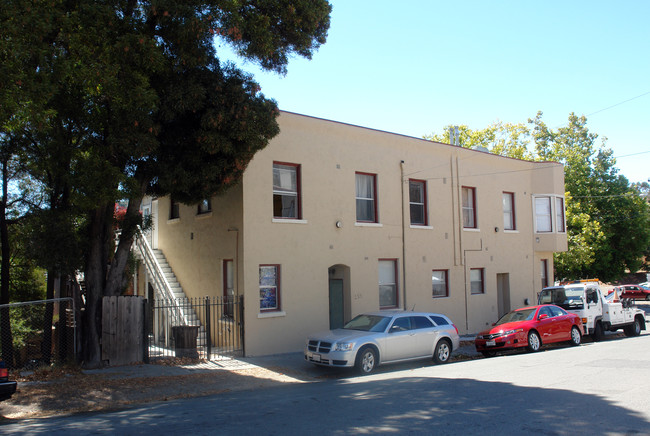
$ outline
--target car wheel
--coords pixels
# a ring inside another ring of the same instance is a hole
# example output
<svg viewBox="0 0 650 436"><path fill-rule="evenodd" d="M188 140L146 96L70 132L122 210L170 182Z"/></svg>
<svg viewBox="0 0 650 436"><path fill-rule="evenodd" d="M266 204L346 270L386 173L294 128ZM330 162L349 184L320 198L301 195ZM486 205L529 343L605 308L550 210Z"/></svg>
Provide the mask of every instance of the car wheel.
<svg viewBox="0 0 650 436"><path fill-rule="evenodd" d="M581 334L578 328L579 327L573 326L571 330L571 345L576 346L580 345L581 341Z"/></svg>
<svg viewBox="0 0 650 436"><path fill-rule="evenodd" d="M600 321L596 322L596 323L594 327L594 331L591 335L593 340L596 341L601 341L603 336L602 325Z"/></svg>
<svg viewBox="0 0 650 436"><path fill-rule="evenodd" d="M494 351L483 351L481 352L484 357L489 358L496 356L496 352Z"/></svg>
<svg viewBox="0 0 650 436"><path fill-rule="evenodd" d="M437 344L435 348L433 359L434 359L435 363L439 364L443 364L448 362L450 358L451 352L451 347L448 341L442 338Z"/></svg>
<svg viewBox="0 0 650 436"><path fill-rule="evenodd" d="M361 349L357 355L355 365L358 371L364 374L369 374L376 368L377 364L377 354L372 347L366 347Z"/></svg>
<svg viewBox="0 0 650 436"><path fill-rule="evenodd" d="M535 331L531 331L528 335L528 345L527 347L530 352L534 352L538 351L541 347L541 341L539 336Z"/></svg>
<svg viewBox="0 0 650 436"><path fill-rule="evenodd" d="M650 301L650 294L647 294L645 298L646 301Z"/></svg>

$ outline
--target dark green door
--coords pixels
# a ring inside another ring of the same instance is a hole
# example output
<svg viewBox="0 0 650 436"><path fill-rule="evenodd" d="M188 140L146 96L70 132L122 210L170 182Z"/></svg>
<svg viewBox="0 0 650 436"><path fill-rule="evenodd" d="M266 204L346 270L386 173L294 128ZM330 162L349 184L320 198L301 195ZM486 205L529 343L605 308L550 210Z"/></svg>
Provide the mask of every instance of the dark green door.
<svg viewBox="0 0 650 436"><path fill-rule="evenodd" d="M330 329L343 328L344 322L343 291L343 280L339 279L333 279L329 281L329 307Z"/></svg>

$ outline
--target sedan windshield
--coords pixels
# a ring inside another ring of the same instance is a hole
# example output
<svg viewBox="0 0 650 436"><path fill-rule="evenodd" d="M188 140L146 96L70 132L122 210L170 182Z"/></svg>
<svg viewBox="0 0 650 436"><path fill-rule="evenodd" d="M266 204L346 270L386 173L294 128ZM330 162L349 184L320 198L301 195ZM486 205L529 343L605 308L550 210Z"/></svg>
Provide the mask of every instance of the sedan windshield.
<svg viewBox="0 0 650 436"><path fill-rule="evenodd" d="M503 316L496 324L497 325L505 324L505 323L521 321L532 320L536 311L536 308L532 308L528 309L520 310L510 312Z"/></svg>
<svg viewBox="0 0 650 436"><path fill-rule="evenodd" d="M358 330L362 331L379 332L384 332L389 323L391 318L373 315L365 315L361 314L354 318L344 325L343 329Z"/></svg>

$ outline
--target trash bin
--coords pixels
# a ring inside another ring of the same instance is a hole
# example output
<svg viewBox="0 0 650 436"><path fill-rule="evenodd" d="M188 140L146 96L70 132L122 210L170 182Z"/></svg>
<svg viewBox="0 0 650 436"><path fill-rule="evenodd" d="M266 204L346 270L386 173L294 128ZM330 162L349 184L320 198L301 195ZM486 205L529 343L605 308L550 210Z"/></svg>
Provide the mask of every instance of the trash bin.
<svg viewBox="0 0 650 436"><path fill-rule="evenodd" d="M199 357L197 347L198 326L172 326L172 333L175 343L175 353L176 357L182 357L197 358Z"/></svg>

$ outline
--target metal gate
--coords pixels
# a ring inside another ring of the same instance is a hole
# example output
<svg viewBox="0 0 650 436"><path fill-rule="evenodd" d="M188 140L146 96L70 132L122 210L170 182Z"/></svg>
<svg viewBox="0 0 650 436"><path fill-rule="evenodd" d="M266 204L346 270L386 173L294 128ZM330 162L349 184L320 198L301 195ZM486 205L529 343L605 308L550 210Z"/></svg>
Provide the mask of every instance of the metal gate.
<svg viewBox="0 0 650 436"><path fill-rule="evenodd" d="M185 357L215 360L244 356L244 309L243 296L227 297L182 298L176 299L156 299L149 301L147 321L148 353L149 359L178 357Z"/></svg>

